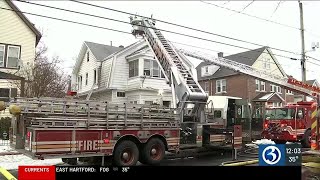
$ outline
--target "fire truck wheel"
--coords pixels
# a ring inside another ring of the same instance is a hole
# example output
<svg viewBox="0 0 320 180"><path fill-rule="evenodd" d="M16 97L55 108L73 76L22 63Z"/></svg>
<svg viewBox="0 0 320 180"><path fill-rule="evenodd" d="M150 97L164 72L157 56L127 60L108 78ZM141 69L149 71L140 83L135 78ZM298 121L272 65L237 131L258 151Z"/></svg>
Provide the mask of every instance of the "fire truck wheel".
<svg viewBox="0 0 320 180"><path fill-rule="evenodd" d="M301 143L304 148L310 148L311 146L311 130L307 130L304 135L303 139L302 139Z"/></svg>
<svg viewBox="0 0 320 180"><path fill-rule="evenodd" d="M141 154L142 158L141 156L140 162L146 164L151 165L155 165L160 163L163 159L165 155L165 146L162 140L158 139L159 138L154 138L147 142L147 143L143 148Z"/></svg>
<svg viewBox="0 0 320 180"><path fill-rule="evenodd" d="M114 152L113 161L115 165L120 166L135 166L139 158L139 151L137 146L134 142L125 140L125 141L120 142L119 146L118 144Z"/></svg>

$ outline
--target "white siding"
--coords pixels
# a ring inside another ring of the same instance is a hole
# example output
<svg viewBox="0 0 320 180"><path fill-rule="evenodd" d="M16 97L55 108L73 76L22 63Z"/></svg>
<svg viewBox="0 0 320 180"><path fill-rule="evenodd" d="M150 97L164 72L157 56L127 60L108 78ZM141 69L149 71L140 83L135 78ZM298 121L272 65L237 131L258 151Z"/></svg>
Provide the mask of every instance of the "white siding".
<svg viewBox="0 0 320 180"><path fill-rule="evenodd" d="M266 49L259 57L256 62L252 65L252 67L263 70L267 70L268 71L273 73L271 74L277 74L275 75L283 76L283 75L279 69L275 62L270 55ZM265 59L270 59L270 69L265 69L264 67L264 63L263 63Z"/></svg>
<svg viewBox="0 0 320 180"><path fill-rule="evenodd" d="M35 49L36 43L36 36L33 32L17 14L13 11L5 10L0 10L0 44L20 45L20 58L24 66L27 66L27 64L33 64L34 62L36 47ZM5 80L0 80L0 88L6 88L10 87L14 88L16 83L11 83ZM9 73L16 73L17 70L10 69L0 68L1 71ZM0 1L0 7L11 9L11 7L4 1ZM6 56L5 59L6 61ZM19 95L19 90L18 93Z"/></svg>
<svg viewBox="0 0 320 180"><path fill-rule="evenodd" d="M33 32L24 22L14 11L5 10L1 10L0 13L0 35L1 33L0 39L0 43L10 44L15 45L20 45L21 47L21 59L22 61L25 66L28 62L33 64L35 56L36 36ZM11 9L9 5L5 2L4 1L0 1L0 7Z"/></svg>
<svg viewBox="0 0 320 180"><path fill-rule="evenodd" d="M209 65L207 66L201 67L201 77L210 76L214 74L220 67L215 65ZM206 72L206 67L208 67L208 72Z"/></svg>
<svg viewBox="0 0 320 180"><path fill-rule="evenodd" d="M80 93L91 90L92 87L94 82L94 69L97 68L98 63L97 62L97 61L91 52L87 50L82 60L82 62L79 69L78 77L81 76L82 76L82 89L81 89L77 92ZM88 73L88 82L87 86L85 83L86 81L86 73ZM87 62L87 52L89 52L89 62Z"/></svg>

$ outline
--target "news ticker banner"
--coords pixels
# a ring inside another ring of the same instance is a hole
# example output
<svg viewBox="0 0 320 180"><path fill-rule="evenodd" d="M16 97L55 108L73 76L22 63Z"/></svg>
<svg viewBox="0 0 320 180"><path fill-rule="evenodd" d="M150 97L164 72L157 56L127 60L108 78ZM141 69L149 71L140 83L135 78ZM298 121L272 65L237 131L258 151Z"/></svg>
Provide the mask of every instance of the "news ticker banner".
<svg viewBox="0 0 320 180"><path fill-rule="evenodd" d="M259 166L301 166L302 162L302 157L301 152L302 154L302 149L301 144L297 143L293 143L295 144L277 144L259 145Z"/></svg>
<svg viewBox="0 0 320 180"><path fill-rule="evenodd" d="M157 176L159 178L174 178L173 176L179 177L180 179L185 177L188 178L195 174L201 174L202 176L211 175L214 173L215 177L220 176L224 177L226 179L256 179L261 176L265 179L280 179L301 180L301 167L297 166L241 166L236 167L234 166L145 166L123 167L110 167L88 166L19 166L18 175L18 180L46 180L83 179L103 179L115 177L120 178L118 177L139 178L144 177L144 178ZM282 173L284 172L291 172L289 173Z"/></svg>

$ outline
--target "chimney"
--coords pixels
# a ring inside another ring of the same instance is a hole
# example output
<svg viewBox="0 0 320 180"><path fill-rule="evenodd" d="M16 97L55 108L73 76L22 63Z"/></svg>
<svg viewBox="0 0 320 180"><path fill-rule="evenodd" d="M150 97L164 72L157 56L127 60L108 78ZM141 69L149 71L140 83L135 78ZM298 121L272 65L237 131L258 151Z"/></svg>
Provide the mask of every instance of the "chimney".
<svg viewBox="0 0 320 180"><path fill-rule="evenodd" d="M124 46L122 45L120 45L119 48L124 48Z"/></svg>
<svg viewBox="0 0 320 180"><path fill-rule="evenodd" d="M112 46L112 41L110 41L110 46Z"/></svg>
<svg viewBox="0 0 320 180"><path fill-rule="evenodd" d="M223 52L219 52L218 55L218 57L223 57Z"/></svg>

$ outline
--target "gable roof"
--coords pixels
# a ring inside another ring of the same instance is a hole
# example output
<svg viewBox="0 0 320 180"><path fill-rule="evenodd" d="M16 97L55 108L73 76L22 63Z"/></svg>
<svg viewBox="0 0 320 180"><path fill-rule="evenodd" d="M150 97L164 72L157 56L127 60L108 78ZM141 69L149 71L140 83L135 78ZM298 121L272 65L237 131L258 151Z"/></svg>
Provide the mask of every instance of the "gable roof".
<svg viewBox="0 0 320 180"><path fill-rule="evenodd" d="M252 101L265 102L271 100L271 98L276 97L276 99L278 99L282 101L285 101L278 93L274 92L263 92L259 93L255 98L254 97Z"/></svg>
<svg viewBox="0 0 320 180"><path fill-rule="evenodd" d="M106 57L114 53L123 49L122 47L118 47L107 45L96 43L87 41L83 42L85 43L92 53L95 56L96 60L101 61Z"/></svg>
<svg viewBox="0 0 320 180"><path fill-rule="evenodd" d="M30 21L21 11L11 0L5 0L5 1L14 11L22 20L31 30L36 36L36 47L39 42L42 36L41 34L34 25L34 24L30 22Z"/></svg>
<svg viewBox="0 0 320 180"><path fill-rule="evenodd" d="M306 83L310 85L312 85L316 84L316 86L319 84L317 80L315 79L313 80L307 80Z"/></svg>
<svg viewBox="0 0 320 180"><path fill-rule="evenodd" d="M228 59L241 63L245 64L249 66L252 66L254 63L267 47L262 47L254 50L248 51L247 51L235 54L228 56L223 57L227 59ZM224 67L220 67L213 75L204 77L201 77L201 67L212 64L209 62L202 62L196 67L198 76L198 80L201 80L211 78L218 78L233 75L240 74L230 69Z"/></svg>
<svg viewBox="0 0 320 180"><path fill-rule="evenodd" d="M266 46L260 48L235 54L223 57L224 58L240 63L250 66L252 66L264 51L267 50L268 52L283 75L286 76L286 75L284 71L276 59L272 54L271 50ZM201 68L204 66L212 64L213 63L207 62L201 62L196 68L197 70L198 80L202 80L210 78L219 78L238 74L240 74L230 69L224 67L220 67L213 75L209 76L201 77Z"/></svg>

